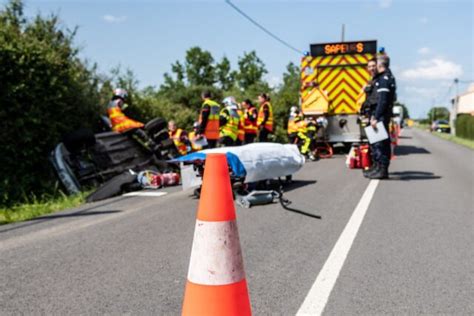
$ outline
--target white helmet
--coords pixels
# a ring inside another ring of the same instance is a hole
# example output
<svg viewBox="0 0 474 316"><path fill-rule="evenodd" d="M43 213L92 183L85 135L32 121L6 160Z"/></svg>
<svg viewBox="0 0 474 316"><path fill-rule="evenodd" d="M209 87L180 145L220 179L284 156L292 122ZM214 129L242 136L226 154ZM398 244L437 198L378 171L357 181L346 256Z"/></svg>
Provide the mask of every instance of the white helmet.
<svg viewBox="0 0 474 316"><path fill-rule="evenodd" d="M237 103L235 97L231 96L224 98L222 102L225 106L233 106L231 105L237 106Z"/></svg>
<svg viewBox="0 0 474 316"><path fill-rule="evenodd" d="M119 88L118 88L113 91L113 97L118 97L124 100L128 97L128 93L125 89Z"/></svg>
<svg viewBox="0 0 474 316"><path fill-rule="evenodd" d="M325 128L327 128L328 125L328 121L325 117L321 116L317 118L316 123L319 126Z"/></svg>

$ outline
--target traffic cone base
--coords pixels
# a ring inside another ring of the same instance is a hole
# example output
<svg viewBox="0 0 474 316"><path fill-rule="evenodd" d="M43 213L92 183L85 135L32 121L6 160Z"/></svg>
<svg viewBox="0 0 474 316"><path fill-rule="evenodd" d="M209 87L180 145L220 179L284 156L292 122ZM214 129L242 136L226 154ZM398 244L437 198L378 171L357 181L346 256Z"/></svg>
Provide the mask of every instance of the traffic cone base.
<svg viewBox="0 0 474 316"><path fill-rule="evenodd" d="M251 315L251 309L249 300L246 280L244 278L239 282L227 285L215 286L211 286L198 284L188 281L186 285L186 288L182 315L224 315L228 316L241 315Z"/></svg>

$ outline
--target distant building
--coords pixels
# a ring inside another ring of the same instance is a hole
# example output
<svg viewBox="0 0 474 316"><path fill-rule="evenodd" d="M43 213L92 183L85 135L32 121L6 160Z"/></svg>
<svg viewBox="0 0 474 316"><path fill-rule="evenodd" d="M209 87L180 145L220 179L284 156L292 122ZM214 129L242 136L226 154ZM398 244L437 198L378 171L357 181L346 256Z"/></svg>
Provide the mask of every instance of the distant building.
<svg viewBox="0 0 474 316"><path fill-rule="evenodd" d="M454 100L454 106L456 106L456 112L455 112L457 115L462 114L469 114L474 115L474 84L471 84L467 90L467 91L457 96L458 97Z"/></svg>

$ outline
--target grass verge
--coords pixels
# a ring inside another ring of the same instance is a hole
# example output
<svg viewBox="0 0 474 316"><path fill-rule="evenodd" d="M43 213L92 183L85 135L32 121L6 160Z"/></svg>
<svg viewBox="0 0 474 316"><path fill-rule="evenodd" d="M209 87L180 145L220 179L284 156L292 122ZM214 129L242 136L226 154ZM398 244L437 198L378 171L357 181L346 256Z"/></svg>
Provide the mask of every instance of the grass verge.
<svg viewBox="0 0 474 316"><path fill-rule="evenodd" d="M86 196L91 192L83 192L72 196L68 196L62 193L54 197L46 196L40 199L34 198L30 202L22 204L16 205L10 208L0 208L0 225L27 220L43 215L78 206L84 203Z"/></svg>
<svg viewBox="0 0 474 316"><path fill-rule="evenodd" d="M431 132L431 134L443 139L456 143L474 150L474 140L467 139L455 136L450 134L437 132ZM429 132L429 125L425 124L416 124L415 127Z"/></svg>
<svg viewBox="0 0 474 316"><path fill-rule="evenodd" d="M456 143L474 150L474 140L471 140L458 137L450 134L435 132L432 133L432 134L440 138Z"/></svg>

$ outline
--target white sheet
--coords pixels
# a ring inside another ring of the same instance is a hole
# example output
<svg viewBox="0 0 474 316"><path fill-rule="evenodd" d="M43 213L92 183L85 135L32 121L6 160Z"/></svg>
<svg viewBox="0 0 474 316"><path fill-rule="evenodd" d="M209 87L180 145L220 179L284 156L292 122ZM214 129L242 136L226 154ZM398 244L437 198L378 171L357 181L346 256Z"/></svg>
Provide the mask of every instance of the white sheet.
<svg viewBox="0 0 474 316"><path fill-rule="evenodd" d="M247 145L234 147L224 147L220 148L203 150L204 153L225 153L230 152L236 155L245 167L247 174L245 182L252 182L286 176L296 173L304 164L305 158L300 153L296 145L288 144L283 145L276 143L255 143Z"/></svg>

